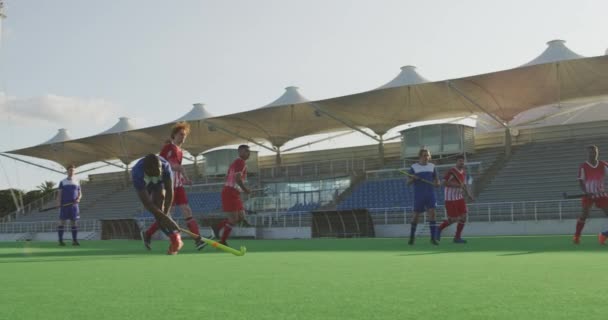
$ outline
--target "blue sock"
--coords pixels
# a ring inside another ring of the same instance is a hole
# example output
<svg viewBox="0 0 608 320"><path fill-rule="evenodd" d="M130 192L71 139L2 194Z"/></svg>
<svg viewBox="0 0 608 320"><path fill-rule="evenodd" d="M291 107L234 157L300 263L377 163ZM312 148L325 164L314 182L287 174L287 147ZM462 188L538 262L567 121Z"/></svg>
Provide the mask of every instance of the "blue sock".
<svg viewBox="0 0 608 320"><path fill-rule="evenodd" d="M417 224L413 223L411 224L410 237L410 238L414 238L415 237L416 227L417 229Z"/></svg>
<svg viewBox="0 0 608 320"><path fill-rule="evenodd" d="M58 226L57 229L59 242L63 242L64 226Z"/></svg>
<svg viewBox="0 0 608 320"><path fill-rule="evenodd" d="M430 230L430 234L432 239L436 239L437 237L437 230L436 221L432 220L434 221L429 221Z"/></svg>
<svg viewBox="0 0 608 320"><path fill-rule="evenodd" d="M77 241L77 239L78 227L76 226L72 226L71 229L72 235L72 239L73 241Z"/></svg>

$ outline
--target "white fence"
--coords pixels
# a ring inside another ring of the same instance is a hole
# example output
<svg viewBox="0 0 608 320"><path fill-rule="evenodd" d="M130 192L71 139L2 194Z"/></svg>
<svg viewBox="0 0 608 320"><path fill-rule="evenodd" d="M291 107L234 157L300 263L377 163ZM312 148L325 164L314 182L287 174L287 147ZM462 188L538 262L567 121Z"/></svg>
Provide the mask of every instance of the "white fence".
<svg viewBox="0 0 608 320"><path fill-rule="evenodd" d="M561 200L493 203L476 203L468 204L468 213L467 218L469 222L533 221L574 219L581 213L580 200ZM312 216L310 212L273 212L275 213L254 214L247 217L248 222L252 225L265 228L282 227L309 227L312 223ZM394 208L368 208L376 225L408 224L414 211L411 207L396 207ZM47 232L56 231L57 221L40 221L38 222L16 222L0 224L0 233ZM78 223L80 231L101 231L101 222L97 220L80 220ZM436 220L443 220L445 216L445 210L443 206L438 206ZM146 219L140 219L141 225L149 225L152 221L151 217ZM423 222L427 222L427 216L423 215ZM597 215L594 210L591 215ZM178 220L179 223L184 224L182 220Z"/></svg>

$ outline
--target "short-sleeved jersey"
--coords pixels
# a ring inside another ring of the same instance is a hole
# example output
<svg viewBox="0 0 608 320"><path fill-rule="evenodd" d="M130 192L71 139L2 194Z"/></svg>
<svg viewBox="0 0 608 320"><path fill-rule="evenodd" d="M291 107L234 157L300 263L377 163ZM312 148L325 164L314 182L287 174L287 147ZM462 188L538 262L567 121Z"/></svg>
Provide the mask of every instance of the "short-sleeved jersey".
<svg viewBox="0 0 608 320"><path fill-rule="evenodd" d="M238 189L236 182L236 174L241 172L241 178L243 181L246 180L247 172L246 161L240 158L238 158L233 161L228 170L225 183L225 187L230 187Z"/></svg>
<svg viewBox="0 0 608 320"><path fill-rule="evenodd" d="M183 153L180 147L172 143L167 143L160 152L160 156L167 160L171 165L182 165ZM173 183L175 188L180 187L184 185L184 178L181 173L176 171L174 174L174 179Z"/></svg>
<svg viewBox="0 0 608 320"><path fill-rule="evenodd" d="M143 167L144 160L143 158L138 161L132 169L132 175L133 185L136 190L141 190L145 189L149 187L154 187L159 186L164 187L163 181L167 179L172 179L173 174L170 166L167 160L159 156L161 163L162 171L160 177L150 177L144 174L144 165Z"/></svg>
<svg viewBox="0 0 608 320"><path fill-rule="evenodd" d="M425 165L418 163L416 163L411 166L409 173L412 175L416 175L418 178L429 181L434 182L437 177L437 172L434 163L428 163ZM415 180L413 184L414 194L416 197L434 195L435 190L433 185L427 183L419 180Z"/></svg>
<svg viewBox="0 0 608 320"><path fill-rule="evenodd" d="M591 165L589 162L585 162L580 166L578 174L578 179L583 181L587 192L602 195L604 194L604 180L605 176L608 171L608 163L605 161L598 161L596 166Z"/></svg>
<svg viewBox="0 0 608 320"><path fill-rule="evenodd" d="M462 188L458 187L451 187L446 184L444 191L444 197L445 201L451 201L464 199L464 193ZM453 181L461 183L465 183L466 179L466 173L464 169L461 171L454 167L453 167L445 174L444 178L444 182Z"/></svg>
<svg viewBox="0 0 608 320"><path fill-rule="evenodd" d="M67 178L60 181L58 188L61 192L61 206L69 203L73 203L79 196L81 189L79 182L75 177Z"/></svg>

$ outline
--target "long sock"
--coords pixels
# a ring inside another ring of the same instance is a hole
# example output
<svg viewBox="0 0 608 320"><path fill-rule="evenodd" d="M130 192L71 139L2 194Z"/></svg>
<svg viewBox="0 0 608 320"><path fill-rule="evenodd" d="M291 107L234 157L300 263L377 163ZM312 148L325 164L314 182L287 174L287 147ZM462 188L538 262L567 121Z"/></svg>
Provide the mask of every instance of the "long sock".
<svg viewBox="0 0 608 320"><path fill-rule="evenodd" d="M72 239L73 241L77 241L78 228L77 226L73 226L71 227Z"/></svg>
<svg viewBox="0 0 608 320"><path fill-rule="evenodd" d="M188 217L190 218L186 218L186 223L189 230L193 233L200 236L199 227L196 221L193 217Z"/></svg>
<svg viewBox="0 0 608 320"><path fill-rule="evenodd" d="M581 220L578 220L576 226L575 238L576 237L580 237L581 234L585 224L585 221Z"/></svg>
<svg viewBox="0 0 608 320"><path fill-rule="evenodd" d="M146 234L148 237L152 237L156 232L159 228L159 226L158 222L155 221L151 226L147 229Z"/></svg>
<svg viewBox="0 0 608 320"><path fill-rule="evenodd" d="M217 226L217 230L218 234L214 235L217 237L221 237L222 230L228 222L228 219L224 219L220 221Z"/></svg>
<svg viewBox="0 0 608 320"><path fill-rule="evenodd" d="M222 242L226 242L226 241L230 234L232 230L233 226L228 222L227 221L224 225L224 230L222 234L221 241Z"/></svg>
<svg viewBox="0 0 608 320"><path fill-rule="evenodd" d="M441 231L446 228L450 225L451 225L450 221L446 219L446 221L445 219L439 227L440 232Z"/></svg>
<svg viewBox="0 0 608 320"><path fill-rule="evenodd" d="M417 230L417 225L416 223L412 223L411 225L410 234L410 238L413 239L415 238L416 228Z"/></svg>
<svg viewBox="0 0 608 320"><path fill-rule="evenodd" d="M436 239L437 237L437 230L436 221L432 220L434 221L429 221L430 230L430 234L432 239Z"/></svg>
<svg viewBox="0 0 608 320"><path fill-rule="evenodd" d="M58 237L59 242L63 242L63 238L64 230L65 230L64 226L61 225L57 227Z"/></svg>
<svg viewBox="0 0 608 320"><path fill-rule="evenodd" d="M604 231L602 233L603 235L608 237L608 230Z"/></svg>
<svg viewBox="0 0 608 320"><path fill-rule="evenodd" d="M461 235L465 225L466 224L462 222L458 222L456 231L455 236L456 239L460 239L461 237Z"/></svg>

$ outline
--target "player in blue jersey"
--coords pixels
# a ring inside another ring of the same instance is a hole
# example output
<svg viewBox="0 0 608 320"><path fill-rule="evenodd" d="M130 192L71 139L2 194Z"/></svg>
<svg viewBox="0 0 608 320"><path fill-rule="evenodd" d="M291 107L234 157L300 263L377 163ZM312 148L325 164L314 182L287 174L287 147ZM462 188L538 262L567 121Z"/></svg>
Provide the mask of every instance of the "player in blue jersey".
<svg viewBox="0 0 608 320"><path fill-rule="evenodd" d="M414 193L414 215L411 222L410 238L408 244L413 245L415 241L415 234L420 214L427 212L430 227L431 243L438 246L437 235L437 228L435 218L435 209L436 205L435 188L440 186L438 175L434 164L429 162L431 155L428 149L422 148L419 152L419 162L412 165L408 173L409 178L408 185L413 185Z"/></svg>
<svg viewBox="0 0 608 320"><path fill-rule="evenodd" d="M169 163L163 158L154 154L148 154L147 156L139 160L132 169L132 178L134 187L142 204L155 218L161 230L169 237L170 245L167 254L172 255L176 255L183 245L179 232L179 227L175 221L170 218L169 213L174 196L173 191L173 174ZM149 250L149 243L144 243Z"/></svg>
<svg viewBox="0 0 608 320"><path fill-rule="evenodd" d="M78 204L82 197L81 187L78 180L74 176L75 166L70 164L67 168L67 178L61 180L58 187L57 200L60 211L59 217L60 221L57 228L59 244L61 246L65 246L63 238L66 220L69 220L72 234L72 245L76 247L80 245L77 239L77 231L78 233L77 221L79 218L79 208Z"/></svg>

